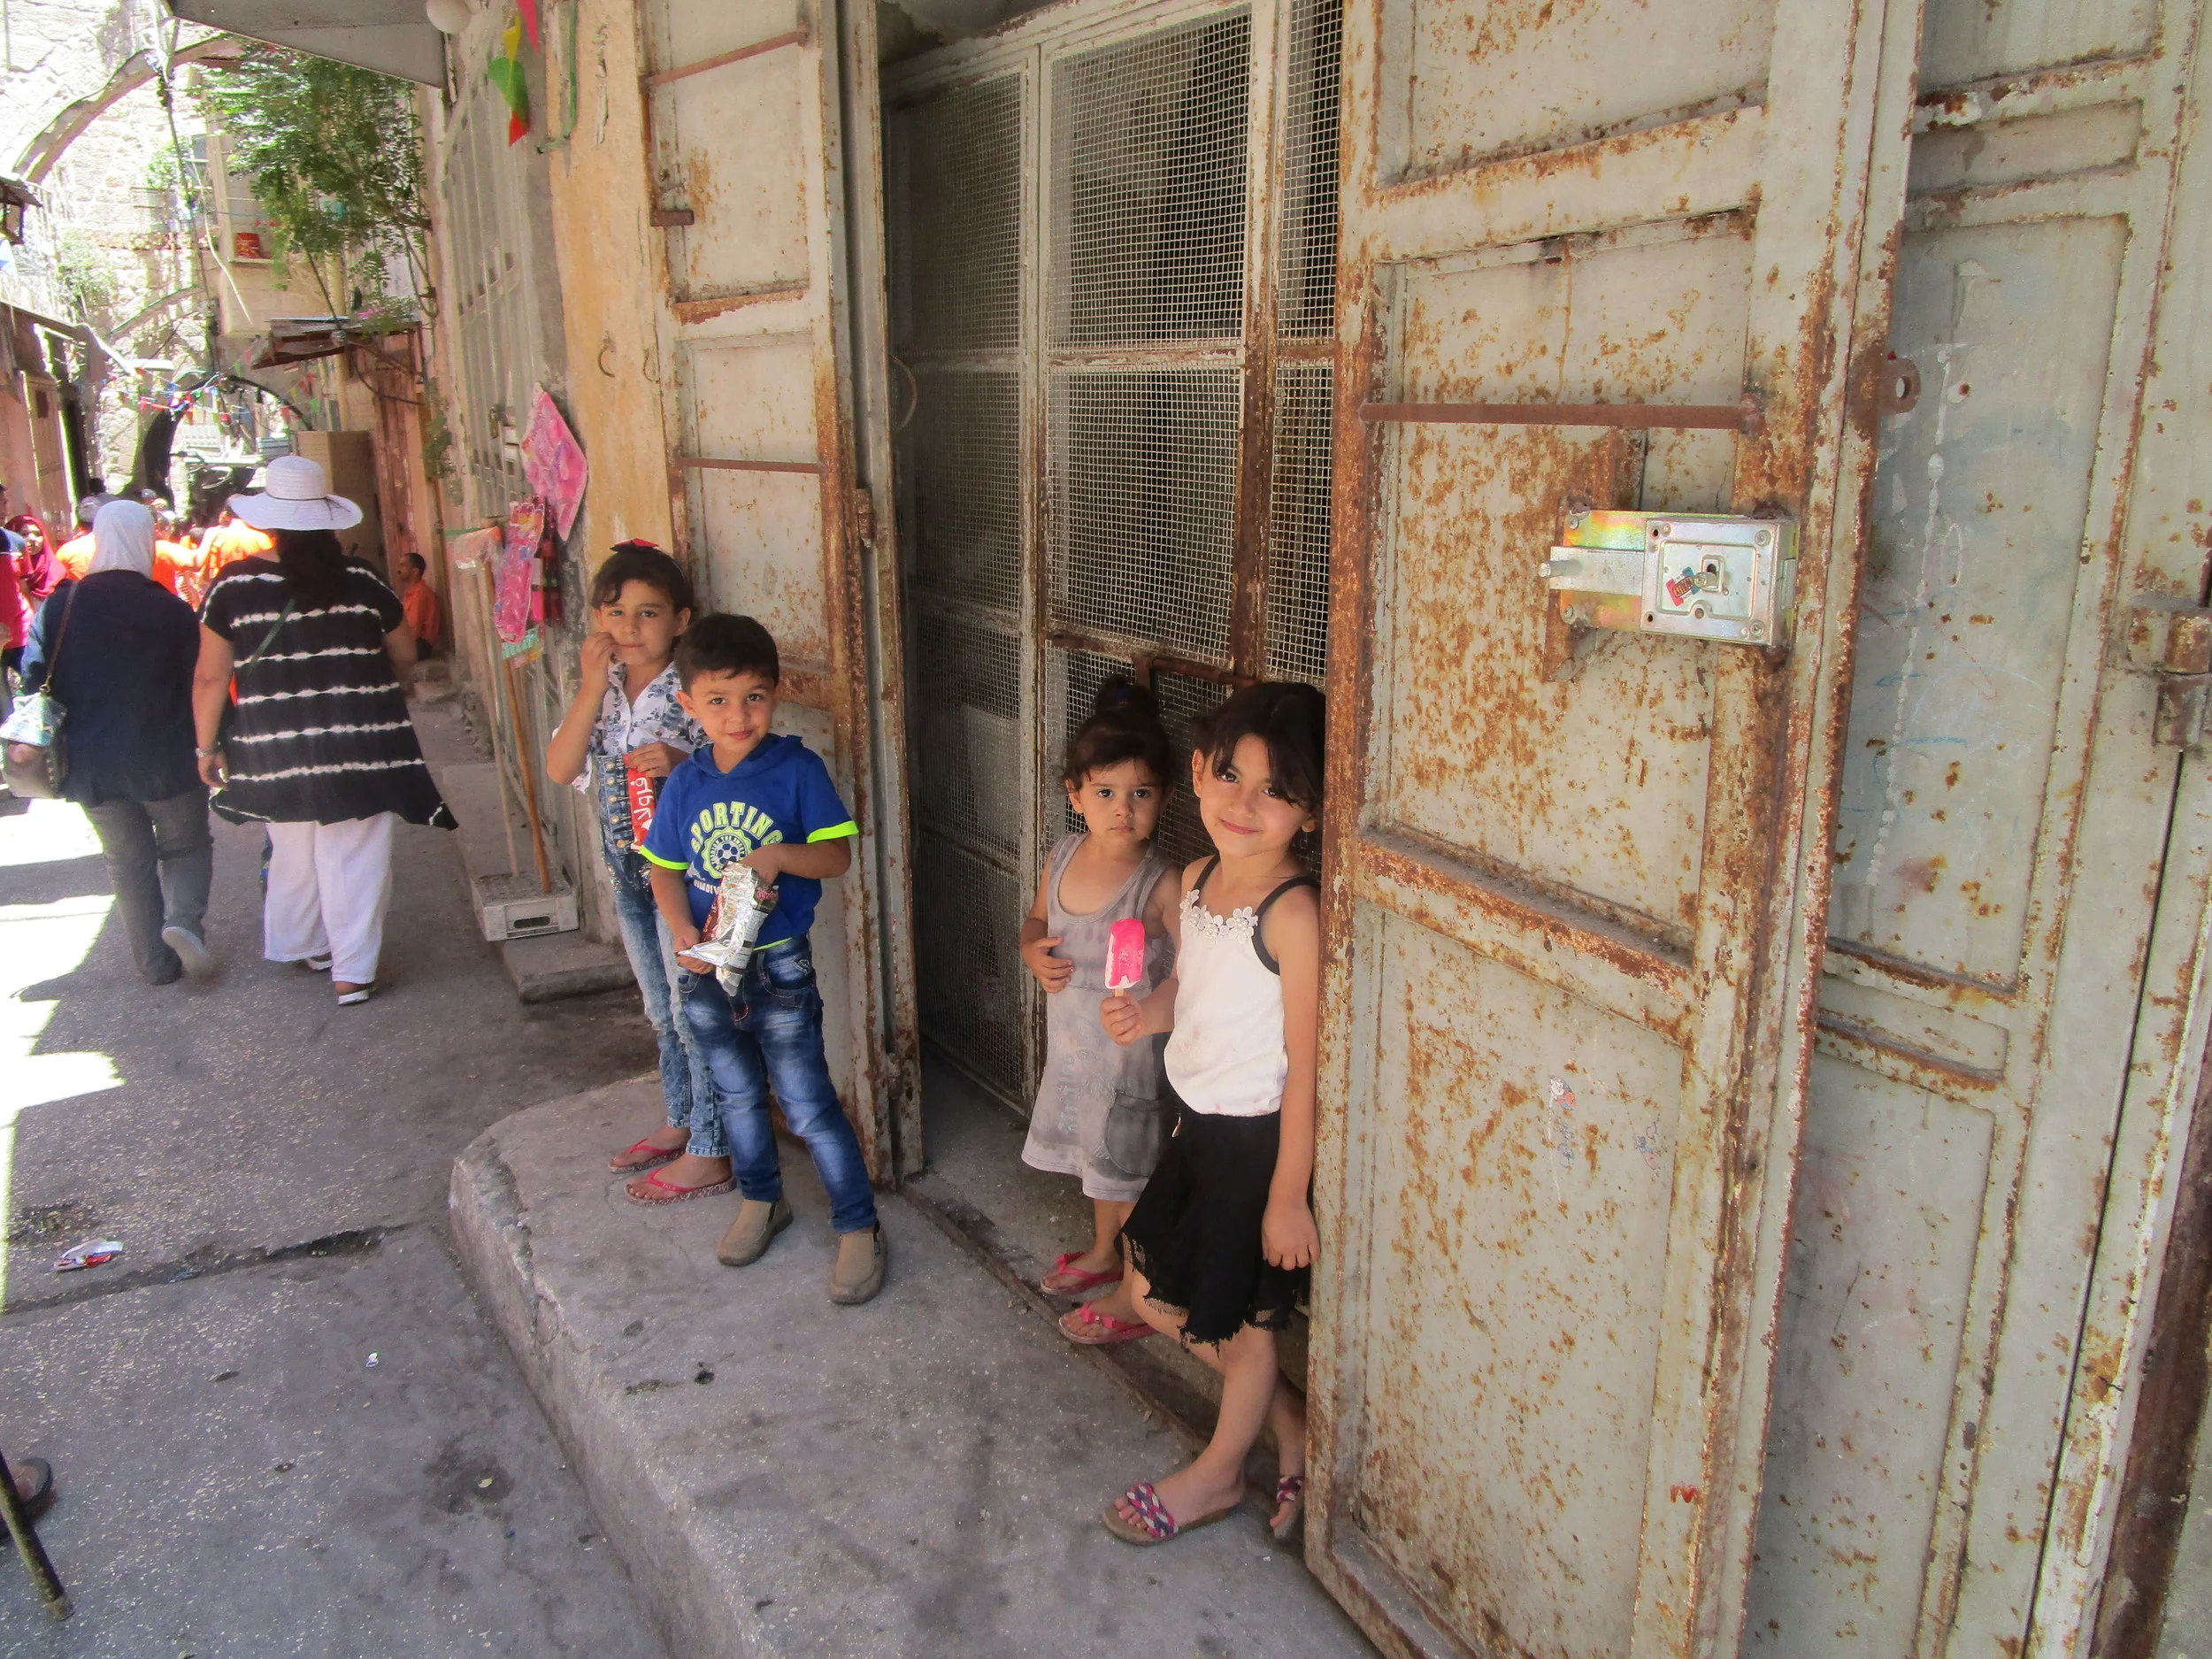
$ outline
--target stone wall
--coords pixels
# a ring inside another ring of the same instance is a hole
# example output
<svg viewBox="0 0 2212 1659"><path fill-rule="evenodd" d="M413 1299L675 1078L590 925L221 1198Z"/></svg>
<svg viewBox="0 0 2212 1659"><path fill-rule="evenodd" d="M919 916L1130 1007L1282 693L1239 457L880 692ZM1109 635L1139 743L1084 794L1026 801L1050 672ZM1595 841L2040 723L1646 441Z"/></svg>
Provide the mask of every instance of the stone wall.
<svg viewBox="0 0 2212 1659"><path fill-rule="evenodd" d="M201 124L188 100L178 99L173 123L153 83L123 96L94 119L35 186L42 204L27 213L26 245L9 249L8 267L0 273L0 298L65 323L84 320L120 355L191 367L205 359L209 306L189 226L174 190L158 188L157 163L174 177L180 145L188 157ZM0 104L0 167L20 172L41 133L73 102L98 96L133 54L167 41L172 25L157 0L10 0L0 45L10 96ZM142 425L139 378L102 359L73 362L80 385L94 391L94 416L88 423L92 464L116 485L129 476ZM187 295L142 319L148 306L181 290Z"/></svg>

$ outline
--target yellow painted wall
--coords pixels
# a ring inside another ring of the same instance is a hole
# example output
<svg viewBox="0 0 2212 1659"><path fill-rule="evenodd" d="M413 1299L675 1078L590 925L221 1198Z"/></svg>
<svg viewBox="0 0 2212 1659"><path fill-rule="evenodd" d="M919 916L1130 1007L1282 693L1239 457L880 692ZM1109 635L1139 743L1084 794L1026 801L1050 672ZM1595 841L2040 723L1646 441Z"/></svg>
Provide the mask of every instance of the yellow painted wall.
<svg viewBox="0 0 2212 1659"><path fill-rule="evenodd" d="M577 121L565 143L548 153L569 376L568 413L590 465L588 488L571 546L594 569L614 542L637 536L670 548L673 541L656 331L664 233L651 228L635 7L631 0L576 0Z"/></svg>

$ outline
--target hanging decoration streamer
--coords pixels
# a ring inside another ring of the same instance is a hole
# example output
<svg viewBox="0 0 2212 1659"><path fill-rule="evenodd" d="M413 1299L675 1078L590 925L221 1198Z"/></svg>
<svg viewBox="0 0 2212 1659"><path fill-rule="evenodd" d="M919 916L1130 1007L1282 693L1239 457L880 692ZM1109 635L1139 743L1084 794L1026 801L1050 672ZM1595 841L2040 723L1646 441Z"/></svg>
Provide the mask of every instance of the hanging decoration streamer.
<svg viewBox="0 0 2212 1659"><path fill-rule="evenodd" d="M526 79L520 59L522 22L519 18L511 18L501 37L502 55L490 58L486 67L487 77L495 86L510 111L508 139L510 145L518 142L529 132L529 104ZM534 44L535 34L534 7L531 11Z"/></svg>

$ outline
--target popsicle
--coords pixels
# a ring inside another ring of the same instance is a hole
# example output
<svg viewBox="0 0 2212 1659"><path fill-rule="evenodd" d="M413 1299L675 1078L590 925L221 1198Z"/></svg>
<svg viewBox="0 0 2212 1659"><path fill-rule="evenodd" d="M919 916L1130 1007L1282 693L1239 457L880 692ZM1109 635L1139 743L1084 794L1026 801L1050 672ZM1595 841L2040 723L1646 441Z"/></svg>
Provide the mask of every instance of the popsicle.
<svg viewBox="0 0 2212 1659"><path fill-rule="evenodd" d="M1120 993L1141 982L1145 975L1146 931L1142 919L1127 917L1110 925L1106 979L1110 992Z"/></svg>

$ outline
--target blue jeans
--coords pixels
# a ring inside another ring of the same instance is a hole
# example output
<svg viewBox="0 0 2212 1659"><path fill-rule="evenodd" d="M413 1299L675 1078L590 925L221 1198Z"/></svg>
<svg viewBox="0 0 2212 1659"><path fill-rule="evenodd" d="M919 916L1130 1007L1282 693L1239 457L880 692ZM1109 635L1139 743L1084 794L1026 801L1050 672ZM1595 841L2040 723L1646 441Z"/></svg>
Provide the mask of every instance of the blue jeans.
<svg viewBox="0 0 2212 1659"><path fill-rule="evenodd" d="M621 938L657 1039L660 1074L669 1126L689 1129L688 1153L702 1157L726 1157L730 1148L705 1065L697 1054L673 989L680 974L665 927L657 912L643 859L634 851L608 855Z"/></svg>
<svg viewBox="0 0 2212 1659"><path fill-rule="evenodd" d="M830 1198L833 1229L841 1233L869 1230L877 1223L872 1187L857 1140L836 1095L829 1073L822 1037L822 1002L815 979L809 941L803 936L755 953L734 1000L713 975L679 971L679 998L696 1049L703 1058L724 1115L738 1189L745 1198L771 1202L782 1195L780 1164L769 1115L771 1088L791 1131L805 1142Z"/></svg>

